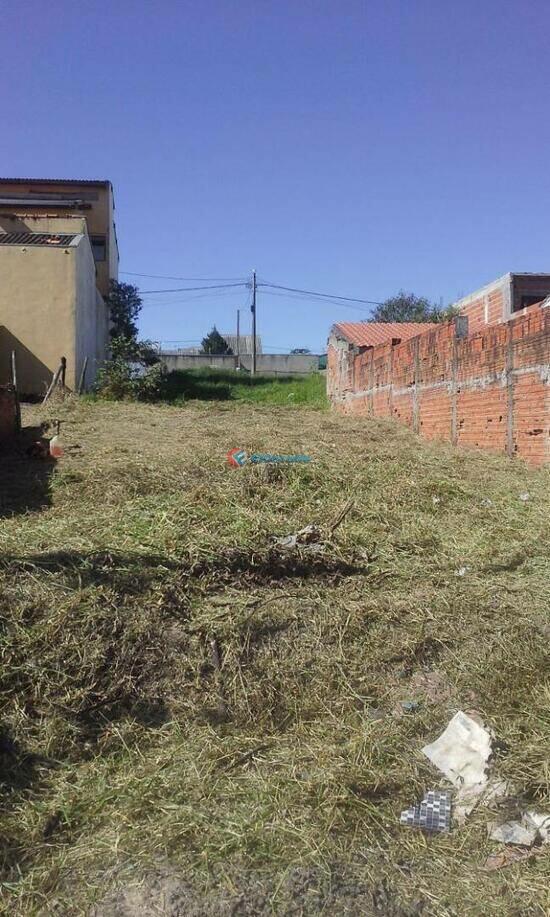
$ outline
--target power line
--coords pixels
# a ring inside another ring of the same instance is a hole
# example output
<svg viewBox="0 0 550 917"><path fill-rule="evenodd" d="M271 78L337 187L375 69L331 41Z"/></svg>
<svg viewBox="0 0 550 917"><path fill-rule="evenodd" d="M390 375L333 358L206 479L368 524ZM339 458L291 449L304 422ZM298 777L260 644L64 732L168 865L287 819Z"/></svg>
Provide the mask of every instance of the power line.
<svg viewBox="0 0 550 917"><path fill-rule="evenodd" d="M156 279L179 280L189 282L203 282L207 283L212 282L224 282L245 281L245 278L226 277L222 278L210 278L188 277L161 275L155 275L133 272L121 271L118 273L128 276L134 276L152 279Z"/></svg>
<svg viewBox="0 0 550 917"><path fill-rule="evenodd" d="M297 300L303 302L308 300L318 302L327 306L334 305L368 314L371 314L371 309L365 308L361 306L350 304L346 302L341 302L337 300L321 299L311 296L287 293L265 288L263 290L264 295L279 297Z"/></svg>
<svg viewBox="0 0 550 917"><path fill-rule="evenodd" d="M381 305L381 302L333 294L322 293L314 291L288 287L285 286L264 281L257 284L258 286L274 288L290 292L306 294L317 297L333 300L341 300L350 302L361 303L369 305Z"/></svg>
<svg viewBox="0 0 550 917"><path fill-rule="evenodd" d="M147 309L179 305L185 305L198 300L207 300L211 301L234 295L234 291L224 290L219 290L214 292L200 292L188 295L184 298L172 299L164 299L144 302L142 308Z"/></svg>
<svg viewBox="0 0 550 917"><path fill-rule="evenodd" d="M240 282L238 283L232 283L218 284L207 286L190 287L165 289L161 290L151 290L139 291L140 295L157 294L202 290L220 289L232 287L243 287L249 285L245 282Z"/></svg>

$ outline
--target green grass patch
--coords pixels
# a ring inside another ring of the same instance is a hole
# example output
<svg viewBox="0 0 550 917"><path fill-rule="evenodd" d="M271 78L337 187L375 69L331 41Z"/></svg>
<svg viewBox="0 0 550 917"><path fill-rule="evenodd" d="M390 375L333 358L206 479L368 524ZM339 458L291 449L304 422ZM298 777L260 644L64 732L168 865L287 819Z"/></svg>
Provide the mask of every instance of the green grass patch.
<svg viewBox="0 0 550 917"><path fill-rule="evenodd" d="M163 382L159 400L182 403L188 400L209 401L224 401L229 400L290 406L295 405L308 405L323 408L327 406L325 377L317 372L306 376L283 376L275 378L263 375L251 376L242 372L203 368L195 370L176 370L169 373Z"/></svg>

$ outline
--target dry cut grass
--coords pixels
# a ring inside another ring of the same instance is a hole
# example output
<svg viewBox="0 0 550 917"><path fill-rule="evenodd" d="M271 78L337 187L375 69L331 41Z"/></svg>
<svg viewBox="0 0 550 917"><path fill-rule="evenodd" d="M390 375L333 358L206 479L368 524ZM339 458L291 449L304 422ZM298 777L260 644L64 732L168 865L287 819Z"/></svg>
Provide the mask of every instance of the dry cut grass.
<svg viewBox="0 0 550 917"><path fill-rule="evenodd" d="M69 403L53 410L65 418L65 442L73 447L49 476L39 467L26 499L16 487L17 467L11 466L0 524L1 716L3 907L9 914L82 914L114 884L138 882L162 867L182 875L203 896L204 913L339 913L537 915L548 913L548 855L488 874L483 861L496 847L486 840L487 810L476 811L464 828L431 839L399 827L399 811L442 782L419 748L439 734L456 709L477 710L499 737L492 766L528 802L549 810L550 694L548 683L548 474L498 457L428 444L390 423L344 418L304 407L209 404L183 407ZM314 459L310 466L228 469L223 458L233 446L264 452L307 452ZM326 535L322 551L283 551L271 540L314 522ZM327 537L331 521L348 498L355 506L332 537ZM208 910L209 896L224 889L229 910ZM303 880L298 902L287 897L298 870ZM252 881L262 892L262 904L246 905ZM43 419L38 408L27 410L27 423ZM404 715L402 701L418 701L415 712Z"/></svg>

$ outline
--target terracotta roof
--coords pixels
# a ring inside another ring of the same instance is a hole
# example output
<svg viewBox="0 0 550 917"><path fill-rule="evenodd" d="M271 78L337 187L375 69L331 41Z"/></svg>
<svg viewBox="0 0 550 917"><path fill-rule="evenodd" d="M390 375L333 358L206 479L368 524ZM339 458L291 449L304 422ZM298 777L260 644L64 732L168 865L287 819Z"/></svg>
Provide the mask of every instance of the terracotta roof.
<svg viewBox="0 0 550 917"><path fill-rule="evenodd" d="M372 346L389 341L395 338L404 341L439 326L434 323L360 322L341 322L333 325L333 333L359 346Z"/></svg>

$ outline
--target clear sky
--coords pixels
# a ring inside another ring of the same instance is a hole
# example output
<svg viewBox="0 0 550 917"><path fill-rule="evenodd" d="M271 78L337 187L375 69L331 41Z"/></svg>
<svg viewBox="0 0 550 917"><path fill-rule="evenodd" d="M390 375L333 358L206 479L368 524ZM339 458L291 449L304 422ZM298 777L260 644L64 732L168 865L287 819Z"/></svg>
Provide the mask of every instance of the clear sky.
<svg viewBox="0 0 550 917"><path fill-rule="evenodd" d="M508 271L550 271L550 99L550 0L187 0L3 0L0 11L1 174L9 177L109 178L114 184L122 272L200 278L244 278L255 267L261 278L287 285L381 301L401 288L447 303ZM248 291L237 288L204 294L146 295L140 330L155 340L199 340L214 322L220 330L234 330L236 309L248 305ZM332 321L364 319L369 314L334 305L271 294L260 288L257 325L267 348L323 347ZM147 291L193 284L121 274ZM244 312L241 326L248 331L250 313Z"/></svg>

